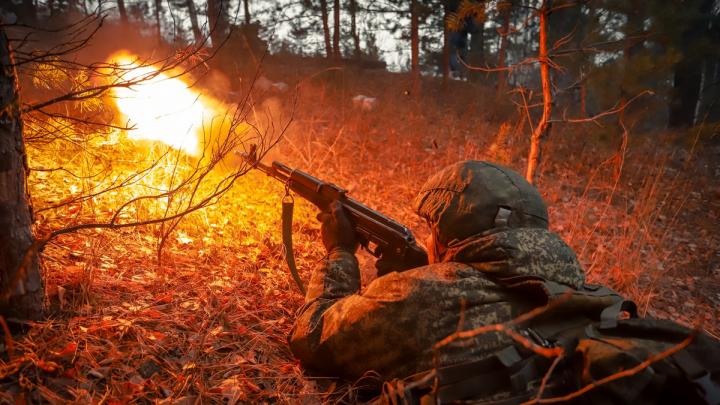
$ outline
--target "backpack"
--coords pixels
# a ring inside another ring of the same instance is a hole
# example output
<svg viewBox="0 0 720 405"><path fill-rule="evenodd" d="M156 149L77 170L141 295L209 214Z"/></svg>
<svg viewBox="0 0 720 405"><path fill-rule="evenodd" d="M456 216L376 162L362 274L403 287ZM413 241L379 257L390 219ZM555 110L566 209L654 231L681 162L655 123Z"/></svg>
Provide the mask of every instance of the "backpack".
<svg viewBox="0 0 720 405"><path fill-rule="evenodd" d="M385 382L382 395L373 403L398 405L461 404L576 403L589 404L720 404L720 344L702 332L689 329L671 321L637 317L636 305L606 287L587 285L578 290L535 276L523 276L497 280L500 284L524 297L531 293L546 303L538 313L512 325L517 344L511 345L481 360L434 369L405 379ZM563 356L542 356L560 350Z"/></svg>

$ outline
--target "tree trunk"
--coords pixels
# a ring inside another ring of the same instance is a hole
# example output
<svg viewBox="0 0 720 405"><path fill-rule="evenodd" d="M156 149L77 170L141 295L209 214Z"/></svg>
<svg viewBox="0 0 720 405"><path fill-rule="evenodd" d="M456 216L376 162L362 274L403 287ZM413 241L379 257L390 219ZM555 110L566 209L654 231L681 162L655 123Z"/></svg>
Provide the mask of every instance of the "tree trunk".
<svg viewBox="0 0 720 405"><path fill-rule="evenodd" d="M706 91L705 98L707 101L704 106L703 117L706 112L708 115L708 121L713 122L720 121L720 57L717 57L712 64L712 69L710 71L709 79L707 83L705 91ZM716 141L720 141L720 137L715 137Z"/></svg>
<svg viewBox="0 0 720 405"><path fill-rule="evenodd" d="M333 53L332 49L328 17L327 0L320 0L321 15L326 53L326 56L328 59L332 57Z"/></svg>
<svg viewBox="0 0 720 405"><path fill-rule="evenodd" d="M580 117L584 118L588 116L587 109L587 88L586 79L587 78L583 77L580 82L579 87L580 109Z"/></svg>
<svg viewBox="0 0 720 405"><path fill-rule="evenodd" d="M668 126L672 128L690 127L695 124L696 107L700 99L703 73L703 59L689 53L686 47L686 53L675 66L673 82L673 91L670 103ZM703 0L695 11L699 17L688 23L687 27L682 34L682 44L694 44L705 38L712 38L712 27L709 20L714 0Z"/></svg>
<svg viewBox="0 0 720 405"><path fill-rule="evenodd" d="M700 93L702 76L702 64L688 58L683 58L675 67L673 83L673 92L670 104L670 111L668 125L671 128L676 128L689 127L694 124L695 112Z"/></svg>
<svg viewBox="0 0 720 405"><path fill-rule="evenodd" d="M23 0L22 3L23 14L24 14L23 22L25 22L29 25L34 25L37 21L37 10L33 0Z"/></svg>
<svg viewBox="0 0 720 405"><path fill-rule="evenodd" d="M118 11L120 16L121 23L124 25L127 25L129 20L128 21L128 17L125 5L125 1L123 0L117 0Z"/></svg>
<svg viewBox="0 0 720 405"><path fill-rule="evenodd" d="M207 0L207 8L208 20L210 31L210 35L213 49L217 49L225 40L228 33L229 24L228 19L227 9L229 1L227 0Z"/></svg>
<svg viewBox="0 0 720 405"><path fill-rule="evenodd" d="M333 57L339 61L341 52L340 51L340 0L334 0L333 18L334 22L333 31Z"/></svg>
<svg viewBox="0 0 720 405"><path fill-rule="evenodd" d="M26 319L37 319L42 316L43 288L39 268L39 261L37 250L33 248L32 221L32 214L26 187L27 163L23 140L17 79L7 38L4 29L0 28L0 247L0 315Z"/></svg>
<svg viewBox="0 0 720 405"><path fill-rule="evenodd" d="M203 38L198 21L197 15L197 11L195 5L194 0L186 0L186 5L188 12L191 24L191 28L193 33L194 38L197 44L199 44L202 42Z"/></svg>
<svg viewBox="0 0 720 405"><path fill-rule="evenodd" d="M645 13L645 0L628 0L626 4L627 9L626 13L626 21L623 29L623 33L625 38L623 42L623 54L624 68L620 91L620 103L625 104L629 98L633 96L628 90L634 83L637 79L637 74L633 72L635 66L632 59L643 49L644 40L642 35L644 26Z"/></svg>
<svg viewBox="0 0 720 405"><path fill-rule="evenodd" d="M361 53L360 46L360 39L357 30L356 16L357 12L357 0L350 0L349 7L349 11L351 19L351 33L353 41L354 48L354 52L353 54L356 59L360 57Z"/></svg>
<svg viewBox="0 0 720 405"><path fill-rule="evenodd" d="M534 185L536 179L541 157L541 144L544 137L546 137L550 127L549 122L552 110L552 99L547 42L547 19L551 8L549 0L543 0L539 13L539 47L538 60L540 64L540 68L543 100L543 114L532 135L526 175L527 181Z"/></svg>
<svg viewBox="0 0 720 405"><path fill-rule="evenodd" d="M485 56L485 52L484 23L473 22L474 26L470 34L470 48L468 56L468 61L471 66L482 66L486 65ZM478 81L484 73L479 71L470 71L467 77L473 81Z"/></svg>
<svg viewBox="0 0 720 405"><path fill-rule="evenodd" d="M160 17L161 13L162 4L162 0L155 0L155 14L156 30L156 34L158 41L158 43L162 43L161 21Z"/></svg>
<svg viewBox="0 0 720 405"><path fill-rule="evenodd" d="M442 77L443 87L447 86L448 81L449 77L450 63L450 53L449 34L447 20L450 10L448 2L444 2L443 7L444 8L443 15L443 43L442 66Z"/></svg>
<svg viewBox="0 0 720 405"><path fill-rule="evenodd" d="M497 5L502 18L502 27L499 32L500 38L500 42L498 52L498 67L503 69L506 65L506 54L509 31L510 18L512 3L508 1L505 1ZM507 82L507 72L503 70L498 71L497 94L498 97L504 95Z"/></svg>
<svg viewBox="0 0 720 405"><path fill-rule="evenodd" d="M245 23L246 25L250 25L251 23L251 17L249 5L249 0L243 0L244 8L244 13Z"/></svg>
<svg viewBox="0 0 720 405"><path fill-rule="evenodd" d="M716 122L720 121L720 54L717 53L705 55L705 65L706 65L704 86L702 90L700 108L699 119L711 122ZM720 16L718 16L711 26L709 34L709 38L712 43L720 43ZM720 142L720 137L716 136L715 140Z"/></svg>
<svg viewBox="0 0 720 405"><path fill-rule="evenodd" d="M412 86L413 97L419 97L420 83L419 56L419 21L417 0L411 0L410 6L411 22L411 64Z"/></svg>

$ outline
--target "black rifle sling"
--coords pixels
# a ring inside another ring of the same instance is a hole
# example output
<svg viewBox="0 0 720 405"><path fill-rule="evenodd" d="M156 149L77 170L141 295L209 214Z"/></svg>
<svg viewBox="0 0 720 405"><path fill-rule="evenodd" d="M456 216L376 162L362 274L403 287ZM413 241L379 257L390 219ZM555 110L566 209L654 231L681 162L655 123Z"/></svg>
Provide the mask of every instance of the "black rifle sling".
<svg viewBox="0 0 720 405"><path fill-rule="evenodd" d="M282 201L282 238L285 251L285 257L290 271L295 282L303 294L305 294L305 289L296 267L293 248L292 233L293 212L294 204L294 200L286 189L286 194Z"/></svg>

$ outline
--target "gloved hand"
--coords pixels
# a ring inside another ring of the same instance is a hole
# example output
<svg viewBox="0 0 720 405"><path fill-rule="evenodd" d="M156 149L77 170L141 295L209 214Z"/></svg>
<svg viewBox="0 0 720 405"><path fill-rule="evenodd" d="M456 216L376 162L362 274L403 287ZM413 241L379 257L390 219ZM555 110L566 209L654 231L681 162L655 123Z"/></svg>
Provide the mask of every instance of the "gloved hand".
<svg viewBox="0 0 720 405"><path fill-rule="evenodd" d="M330 212L322 212L317 215L317 219L322 223L321 228L321 232L323 243L329 253L338 247L353 254L357 250L358 244L353 227L340 202L336 201L330 205Z"/></svg>

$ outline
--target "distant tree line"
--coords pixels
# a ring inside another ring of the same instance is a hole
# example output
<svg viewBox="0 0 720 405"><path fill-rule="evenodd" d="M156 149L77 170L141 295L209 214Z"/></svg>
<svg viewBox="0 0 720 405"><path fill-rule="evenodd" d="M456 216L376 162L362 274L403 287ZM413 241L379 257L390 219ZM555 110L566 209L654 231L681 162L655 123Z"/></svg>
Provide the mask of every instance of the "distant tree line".
<svg viewBox="0 0 720 405"><path fill-rule="evenodd" d="M645 89L652 90L666 109L660 114L669 127L689 127L708 116L712 121L720 118L720 2L716 0L491 0L152 0L117 0L99 3L95 0L10 0L2 6L4 14L13 13L20 23L32 25L69 13L89 13L100 7L108 10L112 19L143 26L160 39L180 46L210 38L208 45L235 45L233 58L243 55L250 60L267 44L271 51L323 56L335 60L349 58L385 61L396 69L411 71L417 79L421 74L494 83L500 96L516 85L537 87L539 79L530 65L522 64L511 69L505 68L538 54L538 9L545 4L552 11L547 15L549 56L553 61L552 78L555 94L582 114L592 114ZM241 34L232 40L233 31Z"/></svg>

